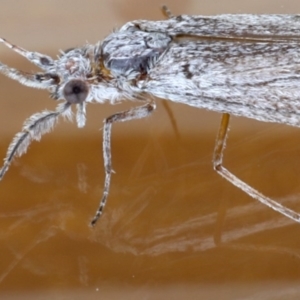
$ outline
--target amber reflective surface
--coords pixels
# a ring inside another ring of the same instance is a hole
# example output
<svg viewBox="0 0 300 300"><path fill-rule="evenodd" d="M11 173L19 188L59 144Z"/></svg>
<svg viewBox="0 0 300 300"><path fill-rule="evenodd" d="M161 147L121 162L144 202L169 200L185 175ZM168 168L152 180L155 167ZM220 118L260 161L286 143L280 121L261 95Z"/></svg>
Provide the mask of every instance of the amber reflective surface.
<svg viewBox="0 0 300 300"><path fill-rule="evenodd" d="M300 226L257 202L218 176L212 169L212 153L220 115L170 103L178 129L177 135L166 111L158 99L158 110L148 119L116 125L113 129L113 167L116 173L113 177L110 195L104 214L94 230L88 226L100 200L104 180L102 153L102 120L114 112L130 107L131 103L116 106L102 105L89 105L87 127L79 130L75 124L61 122L52 133L45 136L40 143L33 143L27 154L15 161L0 185L0 296L4 299L251 299L299 299L300 261ZM159 18L158 3L151 5L133 1L92 1L85 7L77 1L65 1L61 12L55 1L46 1L31 7L15 7L8 1L3 1L7 4L0 14L1 34L22 46L54 55L56 49L79 45L86 40L95 41L105 35L114 26L136 18ZM244 119L233 118L225 155L225 165L234 173L260 191L293 209L300 211L300 130L282 125L266 124ZM32 90L0 76L0 153L3 158L9 142L28 116L45 108L52 109L56 106L43 91ZM174 13L181 12L202 14L229 12L299 12L292 0L277 10L266 1L254 2L255 6L243 1L225 1L216 5L191 1L185 2L168 1ZM0 45L0 60L12 66L27 70L35 69ZM99 26L94 24L99 15ZM56 45L50 44L57 38Z"/></svg>

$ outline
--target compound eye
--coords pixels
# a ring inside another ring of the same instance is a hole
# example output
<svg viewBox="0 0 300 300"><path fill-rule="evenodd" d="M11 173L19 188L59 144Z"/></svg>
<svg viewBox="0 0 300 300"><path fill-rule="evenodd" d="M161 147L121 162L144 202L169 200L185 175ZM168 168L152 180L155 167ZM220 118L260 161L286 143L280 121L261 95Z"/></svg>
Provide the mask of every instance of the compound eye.
<svg viewBox="0 0 300 300"><path fill-rule="evenodd" d="M74 79L74 80L69 81L65 86L63 90L63 94L66 101L71 104L76 104L84 102L88 95L89 89L87 84L83 81Z"/></svg>

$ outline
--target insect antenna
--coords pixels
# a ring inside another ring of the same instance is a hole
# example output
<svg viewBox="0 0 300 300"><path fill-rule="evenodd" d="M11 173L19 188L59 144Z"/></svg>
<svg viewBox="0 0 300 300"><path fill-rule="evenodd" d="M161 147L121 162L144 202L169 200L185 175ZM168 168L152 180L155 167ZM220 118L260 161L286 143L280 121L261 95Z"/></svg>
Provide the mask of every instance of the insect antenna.
<svg viewBox="0 0 300 300"><path fill-rule="evenodd" d="M8 66L0 62L0 72L10 78L17 81L23 85L35 88L44 89L48 89L53 86L57 85L59 79L57 75L53 71L53 66L55 65L55 61L51 57L41 54L37 52L31 52L24 49L18 46L12 44L6 40L0 37L0 43L2 43L15 52L21 55L26 58L32 63L46 72L44 73L30 73L19 70Z"/></svg>
<svg viewBox="0 0 300 300"><path fill-rule="evenodd" d="M2 42L3 44L12 50L20 55L21 55L34 64L38 67L44 70L48 70L49 67L54 65L54 63L53 59L49 56L36 52L32 52L13 44L9 42L5 39L4 38L0 38L0 43Z"/></svg>

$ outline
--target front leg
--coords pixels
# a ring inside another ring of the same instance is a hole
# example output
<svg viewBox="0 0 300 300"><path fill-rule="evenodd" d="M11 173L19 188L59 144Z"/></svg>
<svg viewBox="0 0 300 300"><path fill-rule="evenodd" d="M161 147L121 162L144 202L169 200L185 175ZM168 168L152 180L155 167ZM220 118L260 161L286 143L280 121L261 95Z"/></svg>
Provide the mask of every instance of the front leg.
<svg viewBox="0 0 300 300"><path fill-rule="evenodd" d="M39 141L43 135L52 130L54 126L58 121L58 116L63 116L69 119L71 119L72 114L69 103L61 103L55 111L48 111L46 110L42 112L34 114L25 121L21 132L17 133L10 144L8 148L6 156L2 168L0 168L0 182L9 168L11 163L15 157L19 157L28 150L27 149L32 141L35 140Z"/></svg>
<svg viewBox="0 0 300 300"><path fill-rule="evenodd" d="M91 222L91 226L95 226L96 223L102 214L104 208L106 203L109 192L112 171L111 154L111 132L112 124L116 122L122 122L131 120L136 119L140 119L149 116L156 107L155 102L151 102L142 106L136 107L129 110L118 113L111 116L104 120L103 135L103 152L105 172L105 177L103 195L101 200L97 211L94 217Z"/></svg>

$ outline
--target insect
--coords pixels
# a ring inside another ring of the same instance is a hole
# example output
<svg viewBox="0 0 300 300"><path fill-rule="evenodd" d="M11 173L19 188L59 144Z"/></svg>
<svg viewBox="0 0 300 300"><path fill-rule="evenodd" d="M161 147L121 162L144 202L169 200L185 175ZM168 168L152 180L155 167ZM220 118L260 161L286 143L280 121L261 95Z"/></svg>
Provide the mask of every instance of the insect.
<svg viewBox="0 0 300 300"><path fill-rule="evenodd" d="M113 104L125 98L140 103L131 109L113 114L104 120L103 135L103 150L105 174L103 194L97 211L90 224L94 226L102 213L109 194L112 171L111 152L111 131L113 123L143 118L150 115L155 109L154 96L189 105L198 108L203 108L221 113L222 117L213 156L213 168L227 180L257 200L295 221L300 223L300 214L265 196L235 176L221 164L229 125L230 114L251 118L261 121L283 123L288 125L300 127L300 34L300 15L235 15L197 16L184 15L174 16L165 8L168 19L160 21L139 20L130 22L112 33L96 45L87 44L80 48L75 48L61 53L60 57L55 60L46 55L29 51L10 43L2 38L0 42L26 58L41 69L41 73L29 73L14 69L0 63L0 72L26 86L48 90L55 101L62 100L55 111L44 111L33 115L25 121L22 131L16 134L9 146L0 175L1 180L15 157L24 154L32 140L40 140L41 136L52 129L60 116L72 119L72 105L77 107L76 120L79 128L85 125L85 112L86 104L94 101L100 103L107 101Z"/></svg>

